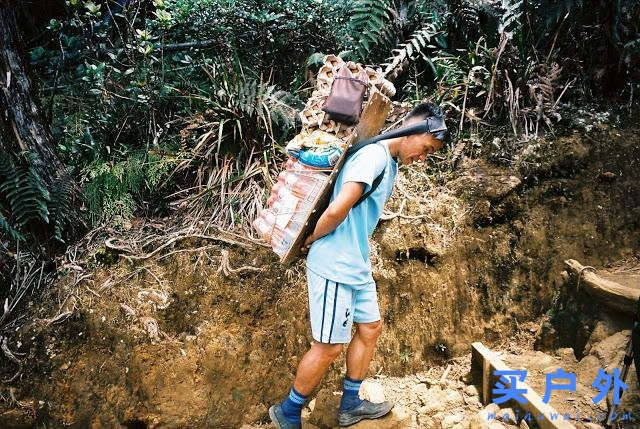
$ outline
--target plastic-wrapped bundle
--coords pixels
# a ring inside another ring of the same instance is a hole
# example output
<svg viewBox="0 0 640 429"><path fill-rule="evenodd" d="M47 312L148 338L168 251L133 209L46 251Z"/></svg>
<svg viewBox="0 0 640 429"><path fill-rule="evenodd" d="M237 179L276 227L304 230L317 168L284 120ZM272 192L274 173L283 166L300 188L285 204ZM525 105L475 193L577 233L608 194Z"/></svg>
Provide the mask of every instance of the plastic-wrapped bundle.
<svg viewBox="0 0 640 429"><path fill-rule="evenodd" d="M302 149L297 154L299 161L304 164L309 166L321 168L332 168L340 158L342 154L342 148L331 146L325 146L325 147Z"/></svg>
<svg viewBox="0 0 640 429"><path fill-rule="evenodd" d="M281 172L276 183L273 187L270 198L267 202L269 208L262 211L253 224L260 237L270 243L275 253L282 257L287 253L300 233L309 214L313 208L313 203L326 184L329 176L321 172L305 166L290 158L285 166L285 170Z"/></svg>

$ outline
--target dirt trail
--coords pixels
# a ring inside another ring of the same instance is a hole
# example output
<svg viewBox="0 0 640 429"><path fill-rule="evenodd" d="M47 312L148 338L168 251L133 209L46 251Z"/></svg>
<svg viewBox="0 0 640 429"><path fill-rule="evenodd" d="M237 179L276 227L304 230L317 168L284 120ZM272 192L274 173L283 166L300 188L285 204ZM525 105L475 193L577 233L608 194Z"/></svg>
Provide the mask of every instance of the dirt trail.
<svg viewBox="0 0 640 429"><path fill-rule="evenodd" d="M235 428L244 423L265 421L267 405L281 398L290 384L300 355L307 349L310 339L303 263L281 268L269 250L213 244L194 238L166 250L175 252L132 264L102 249L63 277L40 303L32 307L33 322L18 332L12 348L29 353L17 379L1 387L4 398L0 411L0 422L4 427L139 428ZM596 326L597 308L574 315L584 297L578 296L559 305L564 258L575 258L585 264L599 266L635 255L640 236L640 153L637 130L604 130L585 136L578 134L524 146L514 169L465 158L453 177L421 168L404 170L388 211L397 214L382 222L374 237L372 257L385 328L370 371L389 377L420 373L469 352L469 342L481 340L490 346L504 344L522 334L526 322L536 321L551 309L551 318L536 331L536 347L547 351L570 346L581 354ZM324 385L337 390L344 362L342 358L331 367ZM10 379L19 369L11 363L0 370L3 379ZM219 267L252 266L259 271L230 272ZM135 225L129 235L134 236L143 226Z"/></svg>
<svg viewBox="0 0 640 429"><path fill-rule="evenodd" d="M472 384L470 377L470 355L450 359L446 364L432 366L427 371L400 377L386 376L380 373L364 381L360 396L375 402L391 399L396 405L391 415L379 421L359 423L354 429L394 428L403 429L494 429L538 427L539 416L528 414L520 408L517 402L510 401L499 406L494 403L483 405L479 392L482 387ZM545 352L533 350L534 336L529 328L520 332L520 338L508 347L514 351L498 351L500 358L512 369L527 369L526 382L542 397L545 392L545 374L553 372L560 368L577 376L576 391L562 390L551 390L549 404L557 411L556 415L546 417L558 420L566 420L579 429L592 429L605 428L602 424L607 412L606 399L594 404L593 400L600 392L591 386L599 367L609 370L613 367L621 368L622 352L629 334L628 330L619 331L605 338L596 332L590 344L590 353L578 361L572 348L566 348ZM325 387L310 401L303 414L304 429L326 429L337 428L336 414L341 392ZM629 428L640 427L640 390L633 366L627 381L628 389L623 394L618 410L618 419ZM270 424L245 424L241 429L273 428Z"/></svg>

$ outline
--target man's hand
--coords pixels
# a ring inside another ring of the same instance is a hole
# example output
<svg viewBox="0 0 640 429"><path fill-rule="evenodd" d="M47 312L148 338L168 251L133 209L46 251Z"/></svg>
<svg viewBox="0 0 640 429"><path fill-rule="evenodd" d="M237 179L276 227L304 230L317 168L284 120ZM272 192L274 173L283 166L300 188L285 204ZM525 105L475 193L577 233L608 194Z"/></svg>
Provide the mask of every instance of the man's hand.
<svg viewBox="0 0 640 429"><path fill-rule="evenodd" d="M312 243L316 240L312 233L305 240L301 249L301 252L304 254L308 253L309 249L310 248Z"/></svg>

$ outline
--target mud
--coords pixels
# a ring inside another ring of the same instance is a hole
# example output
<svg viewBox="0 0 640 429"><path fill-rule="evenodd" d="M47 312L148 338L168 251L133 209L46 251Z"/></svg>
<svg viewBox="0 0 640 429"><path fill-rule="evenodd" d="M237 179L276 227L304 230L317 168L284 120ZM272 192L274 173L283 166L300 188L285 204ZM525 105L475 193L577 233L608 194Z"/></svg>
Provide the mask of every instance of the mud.
<svg viewBox="0 0 640 429"><path fill-rule="evenodd" d="M374 235L372 258L385 327L370 372L394 377L412 374L469 352L470 341L482 341L491 346L508 344L526 323L548 317L537 333L539 349L574 347L579 354L587 344L599 318L597 304L563 291L563 259L574 258L586 265L601 266L637 254L640 235L640 148L637 130L604 130L532 143L521 149L517 163L510 169L467 157L445 184L427 168L405 169L387 211L400 214L383 222ZM8 380L20 369L21 375L2 387L3 402L0 414L1 427L142 428L234 428L246 423L265 421L267 406L286 394L299 359L311 343L303 262L283 268L267 249L230 248L232 268L248 264L262 270L227 276L219 271L222 247L209 247L198 252L184 252L132 266L122 259L110 265L93 257L80 273L71 269L32 309L34 321L17 333L12 343L14 350L28 352L21 369L5 361L0 376ZM343 357L332 366L323 386L337 387L343 371ZM49 325L44 321L69 310L72 315ZM175 249L193 249L204 245L195 240ZM592 308L576 316L574 310L587 306Z"/></svg>

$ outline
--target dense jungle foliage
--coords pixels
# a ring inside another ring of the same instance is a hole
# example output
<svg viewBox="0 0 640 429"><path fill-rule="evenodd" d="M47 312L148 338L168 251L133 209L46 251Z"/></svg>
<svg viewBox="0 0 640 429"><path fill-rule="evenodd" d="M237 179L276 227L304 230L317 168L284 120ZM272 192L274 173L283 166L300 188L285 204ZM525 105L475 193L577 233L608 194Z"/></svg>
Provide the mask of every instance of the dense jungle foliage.
<svg viewBox="0 0 640 429"><path fill-rule="evenodd" d="M332 53L381 68L397 87L396 101L411 103L429 98L443 105L455 137L444 158L450 159L463 149L470 155L486 150L503 162L510 163L509 147L492 147L487 133L511 133L515 145L550 131L563 120L563 109L604 100L631 110L640 91L640 4L634 1L574 0L429 1L369 0L45 0L2 5L4 19L14 19L21 46L19 55L31 80L38 121L43 126L63 167L55 177L48 177L36 168L36 154L8 144L0 145L0 241L3 284L23 284L40 261L51 261L54 255L97 224L126 228L133 216L165 216L177 212L205 219L227 229L247 224L262 203L265 189L283 157L283 145L299 130L298 112L313 89L315 73L324 53ZM26 252L34 257L21 266L15 262ZM474 145L457 146L457 142L472 139Z"/></svg>

